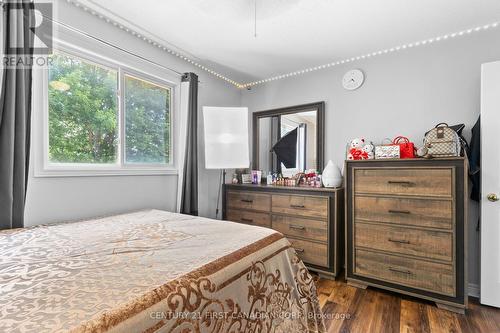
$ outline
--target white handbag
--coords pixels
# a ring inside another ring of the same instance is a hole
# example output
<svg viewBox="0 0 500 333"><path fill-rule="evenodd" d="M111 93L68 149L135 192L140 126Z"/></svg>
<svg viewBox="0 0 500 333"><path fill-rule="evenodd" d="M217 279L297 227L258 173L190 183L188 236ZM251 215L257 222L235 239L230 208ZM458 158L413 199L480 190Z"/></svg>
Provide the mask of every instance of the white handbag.
<svg viewBox="0 0 500 333"><path fill-rule="evenodd" d="M379 145L378 144L375 148L375 159L399 159L400 157L400 146L392 143L392 140L389 139L385 139L384 141L389 140L390 142L391 143Z"/></svg>

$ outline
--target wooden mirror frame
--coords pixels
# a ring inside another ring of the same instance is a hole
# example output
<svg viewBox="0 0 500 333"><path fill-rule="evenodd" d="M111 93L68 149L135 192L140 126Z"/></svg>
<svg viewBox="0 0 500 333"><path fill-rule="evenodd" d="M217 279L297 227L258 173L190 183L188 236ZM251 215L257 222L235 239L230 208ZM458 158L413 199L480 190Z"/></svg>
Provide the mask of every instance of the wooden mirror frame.
<svg viewBox="0 0 500 333"><path fill-rule="evenodd" d="M324 149L325 127L325 101L300 105L255 112L253 114L253 126L252 130L253 134L252 143L253 143L252 150L252 166L253 170L258 170L259 160L259 120L262 118L304 112L314 110L317 112L317 136L316 141L317 149L316 164L317 170L321 172L324 168Z"/></svg>

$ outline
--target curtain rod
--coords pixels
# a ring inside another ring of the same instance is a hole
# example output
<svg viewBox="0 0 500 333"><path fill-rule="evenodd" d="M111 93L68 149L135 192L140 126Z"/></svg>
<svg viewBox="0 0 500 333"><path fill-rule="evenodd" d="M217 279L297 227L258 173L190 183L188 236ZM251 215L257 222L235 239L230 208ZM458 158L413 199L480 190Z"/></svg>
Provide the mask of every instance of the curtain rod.
<svg viewBox="0 0 500 333"><path fill-rule="evenodd" d="M114 48L127 54L147 62L161 68L165 69L174 73L182 77L185 74L171 68L165 66L147 58L140 55L132 52L114 44L106 41L100 38L64 23L57 21L52 18L43 15L44 19L47 19L54 23L79 34L99 42L103 44ZM200 83L202 81L197 81Z"/></svg>

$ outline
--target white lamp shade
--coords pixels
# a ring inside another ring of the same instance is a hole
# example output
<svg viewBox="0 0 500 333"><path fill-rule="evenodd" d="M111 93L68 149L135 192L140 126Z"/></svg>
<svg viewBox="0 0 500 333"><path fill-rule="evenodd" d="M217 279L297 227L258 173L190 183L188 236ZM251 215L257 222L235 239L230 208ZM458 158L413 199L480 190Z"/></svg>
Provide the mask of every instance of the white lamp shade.
<svg viewBox="0 0 500 333"><path fill-rule="evenodd" d="M205 165L206 169L227 169L248 168L250 163L249 156L249 140L248 117L248 108L244 107L203 107L205 150Z"/></svg>

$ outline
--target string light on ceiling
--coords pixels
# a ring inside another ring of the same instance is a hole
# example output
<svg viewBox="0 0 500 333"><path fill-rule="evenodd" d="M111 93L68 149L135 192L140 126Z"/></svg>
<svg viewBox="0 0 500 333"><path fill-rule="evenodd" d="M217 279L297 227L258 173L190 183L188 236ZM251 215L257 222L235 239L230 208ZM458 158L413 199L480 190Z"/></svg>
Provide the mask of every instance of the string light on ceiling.
<svg viewBox="0 0 500 333"><path fill-rule="evenodd" d="M241 89L248 88L270 82L300 75L337 66L383 55L402 51L413 48L432 44L496 28L500 27L500 21L495 22L488 24L423 40L405 44L340 60L295 71L247 83L241 83L231 79L207 67L193 59L177 51L173 50L161 43L149 37L143 35L100 13L82 4L77 0L65 0L69 3L72 4L118 28L129 33L162 50L204 71ZM254 36L257 37L257 0L255 0L254 17Z"/></svg>
<svg viewBox="0 0 500 333"><path fill-rule="evenodd" d="M296 71L279 75L256 81L242 84L243 88L250 88L250 87L274 81L308 73L340 65L370 58L382 55L396 52L408 49L435 43L438 42L463 36L478 32L496 28L500 25L500 22L494 22L494 23L483 25L453 33L448 34L415 42L373 52L362 55L344 59L325 64L320 65Z"/></svg>

